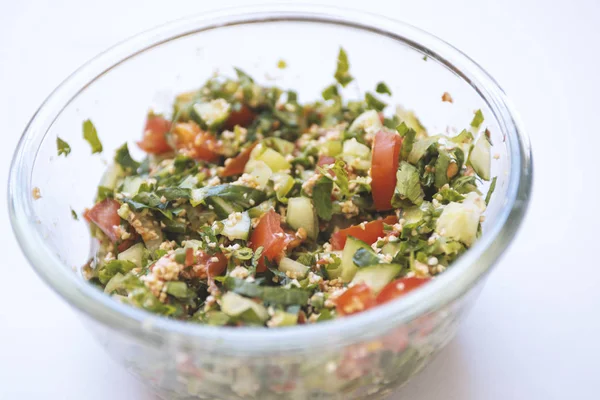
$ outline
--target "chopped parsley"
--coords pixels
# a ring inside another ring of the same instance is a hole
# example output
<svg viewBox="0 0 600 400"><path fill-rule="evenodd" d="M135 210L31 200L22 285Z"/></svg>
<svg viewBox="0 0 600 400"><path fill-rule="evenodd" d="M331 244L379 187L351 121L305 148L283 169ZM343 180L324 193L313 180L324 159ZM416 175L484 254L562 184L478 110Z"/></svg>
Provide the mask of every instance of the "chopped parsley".
<svg viewBox="0 0 600 400"><path fill-rule="evenodd" d="M92 150L92 154L102 152L103 148L102 144L98 137L97 131L92 121L89 119L83 122L83 135L84 139L88 142Z"/></svg>
<svg viewBox="0 0 600 400"><path fill-rule="evenodd" d="M64 155L65 157L70 154L71 150L71 149L70 145L59 137L56 138L57 149L58 155Z"/></svg>

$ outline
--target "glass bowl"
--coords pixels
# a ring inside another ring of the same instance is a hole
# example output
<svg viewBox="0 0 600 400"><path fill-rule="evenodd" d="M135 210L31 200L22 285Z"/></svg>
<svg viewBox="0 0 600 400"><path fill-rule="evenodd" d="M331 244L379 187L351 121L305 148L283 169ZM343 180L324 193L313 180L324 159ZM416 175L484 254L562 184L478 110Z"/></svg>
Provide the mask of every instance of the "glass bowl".
<svg viewBox="0 0 600 400"><path fill-rule="evenodd" d="M23 251L38 274L82 315L93 333L112 356L166 398L245 399L349 399L382 397L421 369L455 334L457 325L483 285L485 277L512 240L526 210L532 182L531 146L502 90L490 76L464 54L443 41L409 25L361 12L310 6L274 6L227 10L186 18L135 36L93 59L67 78L44 102L26 128L13 159L9 182L9 202L12 225ZM90 255L91 239L85 222L71 217L71 208L79 213L92 204L96 187L114 150L127 140L134 149L148 108L167 112L174 94L199 87L215 70L229 74L236 65L261 81L296 89L303 100L319 98L321 89L332 81L337 51L341 45L348 52L357 95L380 81L386 82L394 92L389 104L403 104L416 112L431 133L447 132L448 127L467 127L475 109L482 109L493 144L492 174L498 177L496 190L487 211L481 239L436 280L401 299L353 317L317 324L269 330L260 328L219 328L165 319L119 303L87 283L78 272ZM82 121L89 118L94 122L104 146L103 155L92 155L81 133ZM56 154L57 135L71 144L72 152L67 158ZM454 104L440 101L443 92L451 93ZM288 62L284 71L276 68L279 58ZM42 198L35 200L32 193L38 187Z"/></svg>

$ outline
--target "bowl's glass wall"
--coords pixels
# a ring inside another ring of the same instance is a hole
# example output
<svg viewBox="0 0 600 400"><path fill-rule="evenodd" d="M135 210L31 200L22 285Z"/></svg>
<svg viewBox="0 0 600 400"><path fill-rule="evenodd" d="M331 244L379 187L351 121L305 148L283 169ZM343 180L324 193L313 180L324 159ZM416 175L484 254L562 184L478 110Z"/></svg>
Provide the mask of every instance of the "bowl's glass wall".
<svg viewBox="0 0 600 400"><path fill-rule="evenodd" d="M127 141L135 156L142 156L136 147L148 109L169 113L171 100L176 93L196 88L215 71L232 75L234 66L240 67L260 82L297 90L302 101L319 98L322 89L332 82L338 48L343 45L349 56L352 75L357 79L345 90L348 97L357 97L383 80L392 89L393 97L384 99L390 104L401 104L415 111L430 133L456 132L468 126L476 109L482 109L485 119L484 126L490 130L493 143L492 173L498 176L496 191L486 215L485 227L494 223L506 201L509 176L510 152L499 122L483 99L469 83L441 63L399 40L369 31L340 25L305 21L276 21L221 27L180 37L133 56L105 73L82 90L60 113L48 131L36 155L30 187L39 187L42 197L33 204L38 229L49 246L75 274L89 257L90 239L85 221L71 218L71 208L79 214L92 204L97 185L115 149ZM272 347L275 354L245 358L214 353L201 341L162 336L150 341L92 321L95 332L111 353L144 379L170 396L196 394L203 398L236 399L244 394L260 398L353 398L369 396L404 382L452 337L466 301L460 297L451 303L438 305L425 315L407 325L396 326L390 321L372 329L377 339L356 339L358 343L342 347L325 347L317 341L313 346L289 353L274 340ZM90 155L90 148L82 137L81 123L85 118L93 121L104 146L103 155ZM71 144L72 153L66 158L56 154L56 136ZM444 91L452 95L454 103L441 102ZM276 67L278 59L284 59L289 67L282 70ZM343 338L345 332L330 332ZM276 397L278 393L288 393L287 397Z"/></svg>

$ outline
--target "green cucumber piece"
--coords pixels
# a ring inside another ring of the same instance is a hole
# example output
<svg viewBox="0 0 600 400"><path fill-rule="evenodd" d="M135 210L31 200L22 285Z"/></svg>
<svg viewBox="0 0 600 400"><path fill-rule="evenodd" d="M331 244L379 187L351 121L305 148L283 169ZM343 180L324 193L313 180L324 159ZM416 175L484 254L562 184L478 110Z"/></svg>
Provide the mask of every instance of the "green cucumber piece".
<svg viewBox="0 0 600 400"><path fill-rule="evenodd" d="M309 267L305 265L284 256L279 263L278 267L279 271L286 273L289 272L293 277L301 279L305 278L309 271Z"/></svg>
<svg viewBox="0 0 600 400"><path fill-rule="evenodd" d="M323 155L327 156L334 157L342 153L343 149L342 141L338 140L329 140L319 145L320 151Z"/></svg>
<svg viewBox="0 0 600 400"><path fill-rule="evenodd" d="M208 102L196 103L191 107L191 116L197 123L206 128L211 129L220 126L229 116L231 105L226 100L219 98L220 99L215 99Z"/></svg>
<svg viewBox="0 0 600 400"><path fill-rule="evenodd" d="M468 197L461 203L451 202L444 207L442 212L436 223L435 231L441 236L461 242L467 246L471 246L476 239L481 217L483 211L481 206L475 201Z"/></svg>
<svg viewBox="0 0 600 400"><path fill-rule="evenodd" d="M286 159L283 155L276 151L261 144L260 144L252 150L250 157L250 161L255 160L259 161L263 161L274 172L278 172L290 169L291 165ZM250 162L246 164L245 172L249 172L248 167L252 165Z"/></svg>
<svg viewBox="0 0 600 400"><path fill-rule="evenodd" d="M284 155L291 154L295 149L294 143L288 141L277 137L270 137L265 139L264 139L263 143L268 147L269 147Z"/></svg>
<svg viewBox="0 0 600 400"><path fill-rule="evenodd" d="M123 180L121 187L121 192L126 193L131 197L135 196L138 192L140 187L144 181L141 177L137 176L126 176Z"/></svg>
<svg viewBox="0 0 600 400"><path fill-rule="evenodd" d="M116 163L112 163L108 168L103 175L99 186L102 186L111 189L115 189L119 179L123 177L125 173L122 167Z"/></svg>
<svg viewBox="0 0 600 400"><path fill-rule="evenodd" d="M244 297L232 292L226 292L221 299L221 309L223 312L231 317L236 317L246 320L255 320L256 323L264 323L269 317L267 310L264 306Z"/></svg>
<svg viewBox="0 0 600 400"><path fill-rule="evenodd" d="M286 215L286 221L289 226L296 230L302 228L306 230L308 237L314 240L316 239L319 231L317 215L311 199L304 197L296 197L288 199L288 207Z"/></svg>
<svg viewBox="0 0 600 400"><path fill-rule="evenodd" d="M469 163L478 176L484 180L489 181L491 176L491 144L488 138L485 134L482 134L476 142L469 156Z"/></svg>
<svg viewBox="0 0 600 400"><path fill-rule="evenodd" d="M387 255L389 255L393 257L397 254L400 249L401 245L401 242L397 241L399 242L389 242L384 245L381 249L381 253Z"/></svg>
<svg viewBox="0 0 600 400"><path fill-rule="evenodd" d="M247 240L248 238L251 226L251 220L247 211L241 213L235 213L231 214L229 218L222 220L223 228L221 234L228 237L231 240L239 239L243 240Z"/></svg>
<svg viewBox="0 0 600 400"><path fill-rule="evenodd" d="M286 198L287 194L291 191L294 186L295 182L292 176L288 174L284 173L274 173L270 178L274 184L274 188L278 201L283 203L287 203L288 199Z"/></svg>
<svg viewBox="0 0 600 400"><path fill-rule="evenodd" d="M383 126L381 120L377 111L373 110L369 110L364 112L357 117L352 123L349 128L349 132L358 132L375 133L380 130Z"/></svg>
<svg viewBox="0 0 600 400"><path fill-rule="evenodd" d="M118 254L117 259L123 261L129 261L133 263L138 267L141 268L143 265L144 256L145 252L145 246L141 243L137 243L130 247L124 251Z"/></svg>
<svg viewBox="0 0 600 400"><path fill-rule="evenodd" d="M250 166L246 168L249 174L254 177L258 185L258 189L264 189L266 186L273 173L271 169L265 162L256 160L249 161Z"/></svg>
<svg viewBox="0 0 600 400"><path fill-rule="evenodd" d="M219 218L223 219L234 213L243 211L244 210L240 207L227 201L222 198L214 196L216 197L211 197L206 199L206 203L210 206L212 206L214 211Z"/></svg>
<svg viewBox="0 0 600 400"><path fill-rule="evenodd" d="M368 285L374 293L378 293L400 273L402 269L402 266L397 264L380 264L362 268L357 271L351 283L364 283Z"/></svg>
<svg viewBox="0 0 600 400"><path fill-rule="evenodd" d="M352 281L352 280L359 269L353 262L353 257L357 250L362 248L372 250L371 246L364 242L351 236L348 236L342 253L341 262L341 266L342 270L340 276L345 283Z"/></svg>
<svg viewBox="0 0 600 400"><path fill-rule="evenodd" d="M248 212L250 218L258 218L260 217L270 210L275 208L276 204L276 203L275 199L269 199L265 201L254 207L249 209Z"/></svg>
<svg viewBox="0 0 600 400"><path fill-rule="evenodd" d="M371 153L369 147L360 143L354 138L352 138L343 142L343 146L342 159L349 165L356 169L363 170L368 170L371 166L371 161L370 163Z"/></svg>

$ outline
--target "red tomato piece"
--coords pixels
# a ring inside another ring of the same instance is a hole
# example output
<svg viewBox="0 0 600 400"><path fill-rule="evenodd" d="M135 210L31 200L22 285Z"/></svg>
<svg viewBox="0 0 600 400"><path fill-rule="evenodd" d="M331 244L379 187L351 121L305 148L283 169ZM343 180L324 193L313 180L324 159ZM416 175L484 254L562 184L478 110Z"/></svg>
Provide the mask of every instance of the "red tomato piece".
<svg viewBox="0 0 600 400"><path fill-rule="evenodd" d="M242 104L240 109L236 111L231 111L229 116L224 125L225 129L231 130L237 125L244 127L248 126L253 122L257 115L248 107L244 104Z"/></svg>
<svg viewBox="0 0 600 400"><path fill-rule="evenodd" d="M332 235L331 242L334 251L343 249L347 238L347 236L352 236L368 244L372 244L380 237L384 237L384 223L388 225L396 224L398 220L396 216L387 216L382 220L378 220L369 222L364 225L356 225L337 231Z"/></svg>
<svg viewBox="0 0 600 400"><path fill-rule="evenodd" d="M382 304L390 301L402 296L428 282L431 278L423 278L412 277L408 278L401 278L393 281L386 285L382 290L377 296L376 300L377 304Z"/></svg>
<svg viewBox="0 0 600 400"><path fill-rule="evenodd" d="M252 151L257 144L256 142L250 146L244 149L235 157L228 160L225 164L224 170L221 175L224 177L243 174L245 166L249 159Z"/></svg>
<svg viewBox="0 0 600 400"><path fill-rule="evenodd" d="M195 262L194 250L192 248L188 248L186 249L185 260L185 267L188 267L194 264Z"/></svg>
<svg viewBox="0 0 600 400"><path fill-rule="evenodd" d="M173 130L174 139L176 148L191 157L198 160L202 160L210 162L216 162L219 158L219 146L216 137L208 132L203 131L198 125L193 122L187 122L185 123L177 123Z"/></svg>
<svg viewBox="0 0 600 400"><path fill-rule="evenodd" d="M156 154L160 154L172 151L173 150L166 140L166 134L171 130L171 122L163 117L155 115L149 115L147 119L142 140L137 143L139 147L147 153Z"/></svg>
<svg viewBox="0 0 600 400"><path fill-rule="evenodd" d="M250 247L255 250L262 246L264 250L258 264L257 271L262 272L266 271L265 258L272 260L277 258L282 255L288 243L286 236L280 224L280 216L274 210L270 210L262 216L258 224L252 232L250 239Z"/></svg>
<svg viewBox="0 0 600 400"><path fill-rule="evenodd" d="M358 313L366 310L375 306L375 295L367 284L361 283L350 288L335 300L336 308L339 315L348 315Z"/></svg>
<svg viewBox="0 0 600 400"><path fill-rule="evenodd" d="M121 219L117 212L120 207L120 203L113 199L107 198L96 204L89 210L85 212L84 217L90 222L94 223L110 239L113 243L118 241L121 237L116 233L115 228L120 225Z"/></svg>
<svg viewBox="0 0 600 400"><path fill-rule="evenodd" d="M372 192L375 208L380 211L391 209L391 200L393 196L396 184L396 174L399 163L399 156L402 142L402 138L396 133L384 131L379 131L375 136L373 146L371 173L372 180L371 184Z"/></svg>

